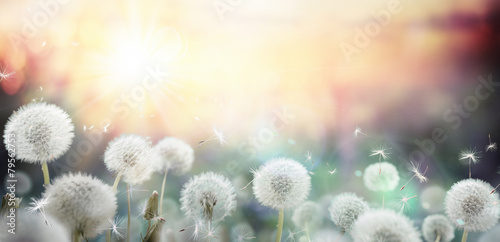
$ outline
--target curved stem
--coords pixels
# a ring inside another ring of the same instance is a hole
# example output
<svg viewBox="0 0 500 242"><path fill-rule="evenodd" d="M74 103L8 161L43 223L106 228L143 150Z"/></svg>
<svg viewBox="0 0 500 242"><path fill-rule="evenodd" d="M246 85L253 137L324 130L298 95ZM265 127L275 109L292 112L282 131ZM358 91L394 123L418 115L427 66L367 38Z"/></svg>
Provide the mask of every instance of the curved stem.
<svg viewBox="0 0 500 242"><path fill-rule="evenodd" d="M120 172L116 177L112 188L115 193L116 193L117 189L117 187L121 178L122 174ZM108 229L106 232L106 242L111 242L111 229Z"/></svg>
<svg viewBox="0 0 500 242"><path fill-rule="evenodd" d="M130 236L130 228L131 216L130 199L130 194L129 189L130 187L128 183L127 186L127 198L128 212L127 229L127 237L126 241L129 242Z"/></svg>
<svg viewBox="0 0 500 242"><path fill-rule="evenodd" d="M49 171L47 163L47 161L43 161L41 165L42 165L42 168L44 180L44 186L50 185L50 178Z"/></svg>
<svg viewBox="0 0 500 242"><path fill-rule="evenodd" d="M440 242L441 236L441 234L438 234L436 238L435 242Z"/></svg>
<svg viewBox="0 0 500 242"><path fill-rule="evenodd" d="M167 176L168 170L166 170L165 173L163 180L161 189L161 193L159 207L159 216L163 216L162 212L163 208L163 204L164 190Z"/></svg>
<svg viewBox="0 0 500 242"><path fill-rule="evenodd" d="M466 242L467 240L468 235L468 231L469 230L465 229L464 230L461 242Z"/></svg>
<svg viewBox="0 0 500 242"><path fill-rule="evenodd" d="M280 208L279 211L279 216L277 232L276 238L275 242L279 242L281 241L283 225L284 215L284 208Z"/></svg>

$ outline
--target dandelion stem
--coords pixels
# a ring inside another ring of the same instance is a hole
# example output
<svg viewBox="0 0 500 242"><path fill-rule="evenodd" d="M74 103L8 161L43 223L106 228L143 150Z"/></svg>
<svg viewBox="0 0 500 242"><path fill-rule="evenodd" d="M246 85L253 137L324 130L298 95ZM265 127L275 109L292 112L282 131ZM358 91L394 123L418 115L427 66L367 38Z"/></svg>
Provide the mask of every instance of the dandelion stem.
<svg viewBox="0 0 500 242"><path fill-rule="evenodd" d="M464 230L461 242L466 242L467 240L468 235L468 231L469 230L465 229Z"/></svg>
<svg viewBox="0 0 500 242"><path fill-rule="evenodd" d="M161 189L161 193L159 207L159 216L163 216L162 212L163 208L163 204L164 190L167 176L168 170L166 170L165 173L163 180Z"/></svg>
<svg viewBox="0 0 500 242"><path fill-rule="evenodd" d="M339 235L336 240L338 242L339 242L342 236L344 235L345 231L346 230L342 230L339 234Z"/></svg>
<svg viewBox="0 0 500 242"><path fill-rule="evenodd" d="M128 183L127 186L127 198L128 212L127 229L127 237L126 241L129 242L130 234L130 228L131 216L130 199L130 193L129 189L130 187Z"/></svg>
<svg viewBox="0 0 500 242"><path fill-rule="evenodd" d="M276 237L275 242L280 242L281 240L283 227L284 213L284 208L280 208L279 211L279 217L278 224L277 233Z"/></svg>
<svg viewBox="0 0 500 242"><path fill-rule="evenodd" d="M80 242L80 234L81 234L79 230L75 230L73 233L73 237L72 241L75 242Z"/></svg>
<svg viewBox="0 0 500 242"><path fill-rule="evenodd" d="M469 158L469 178L471 178L471 158Z"/></svg>
<svg viewBox="0 0 500 242"><path fill-rule="evenodd" d="M306 223L305 228L308 242L312 241L310 239L310 233L308 223Z"/></svg>
<svg viewBox="0 0 500 242"><path fill-rule="evenodd" d="M440 242L441 236L441 234L438 234L436 238L435 242Z"/></svg>
<svg viewBox="0 0 500 242"><path fill-rule="evenodd" d="M211 221L209 220L207 220L208 233L211 234ZM210 236L207 236L207 242L210 242L211 239Z"/></svg>
<svg viewBox="0 0 500 242"><path fill-rule="evenodd" d="M44 186L46 186L50 185L50 178L49 171L47 163L47 161L43 161L42 164L42 168L44 180Z"/></svg>
<svg viewBox="0 0 500 242"><path fill-rule="evenodd" d="M115 192L117 191L117 187L121 178L122 174L120 173L116 176L113 186L113 191Z"/></svg>
<svg viewBox="0 0 500 242"><path fill-rule="evenodd" d="M379 165L379 174L381 174L381 155L379 155L379 163L378 161Z"/></svg>

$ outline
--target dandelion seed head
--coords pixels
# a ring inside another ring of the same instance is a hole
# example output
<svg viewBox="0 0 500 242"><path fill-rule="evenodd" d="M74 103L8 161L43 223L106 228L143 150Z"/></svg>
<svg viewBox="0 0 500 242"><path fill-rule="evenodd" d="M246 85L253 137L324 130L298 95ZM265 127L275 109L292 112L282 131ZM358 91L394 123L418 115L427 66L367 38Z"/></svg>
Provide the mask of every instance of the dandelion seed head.
<svg viewBox="0 0 500 242"><path fill-rule="evenodd" d="M366 242L379 242L383 241L388 242L399 242L403 241L408 242L421 242L420 235L414 226L412 221L407 217L392 210L384 209L372 209L374 210L369 210L360 216L353 226L351 234L355 241Z"/></svg>
<svg viewBox="0 0 500 242"><path fill-rule="evenodd" d="M310 201L306 201L301 204L296 208L294 209L292 217L292 221L297 228L311 228L319 226L321 222L321 215L318 204L314 202Z"/></svg>
<svg viewBox="0 0 500 242"><path fill-rule="evenodd" d="M115 193L112 188L100 180L89 175L78 173L75 174L69 173L55 179L52 185L49 185L43 195L44 198L48 198L48 202L45 207L46 212L58 219L72 231L82 231L86 238L93 238L97 236L100 231L96 230L106 224L108 218L113 218L117 208Z"/></svg>
<svg viewBox="0 0 500 242"><path fill-rule="evenodd" d="M338 227L345 232L349 232L352 226L358 218L358 217L369 209L368 204L360 197L353 193L342 193L334 197L329 208L330 218L334 223Z"/></svg>
<svg viewBox="0 0 500 242"><path fill-rule="evenodd" d="M431 242L436 241L437 235L440 235L441 239L440 241L445 242L450 242L455 237L454 232L454 228L450 221L446 216L439 214L431 215L425 218L422 225L422 229L423 235L426 241Z"/></svg>
<svg viewBox="0 0 500 242"><path fill-rule="evenodd" d="M499 203L499 194L490 192L494 189L491 185L479 179L464 179L454 184L447 193L445 200L445 212L448 217L458 228L465 229L471 232L483 232L490 229L498 222L500 214L499 206L495 203ZM457 219L463 220L464 224L457 223Z"/></svg>
<svg viewBox="0 0 500 242"><path fill-rule="evenodd" d="M40 214L30 214L20 210L17 216L15 234L7 233L7 227L3 228L0 224L0 241L13 242L40 241L65 242L71 242L70 231L59 221L53 217L47 216L51 223L49 227L45 222L46 218ZM1 224L7 224L5 220Z"/></svg>
<svg viewBox="0 0 500 242"><path fill-rule="evenodd" d="M138 185L150 179L153 171L151 160L152 160L153 150L150 141L138 135L122 135L109 142L109 143L104 154L104 162L108 170L123 175L123 180L127 183L133 185Z"/></svg>
<svg viewBox="0 0 500 242"><path fill-rule="evenodd" d="M470 160L474 163L478 163L480 158L480 152L475 149L464 149L466 150L462 150L459 154L459 160Z"/></svg>
<svg viewBox="0 0 500 242"><path fill-rule="evenodd" d="M236 209L236 195L234 187L228 179L221 175L210 172L206 172L191 178L182 188L180 197L181 209L186 215L195 219L198 218L202 218L214 222L220 221L231 214Z"/></svg>
<svg viewBox="0 0 500 242"><path fill-rule="evenodd" d="M48 162L56 159L62 156L69 148L72 142L74 135L73 131L74 127L68 114L58 107L52 104L48 104L43 102L37 103L30 103L21 107L10 116L5 126L4 137L4 141L6 148L11 138L10 135L15 133L16 147L16 158L29 163L40 163L44 161Z"/></svg>
<svg viewBox="0 0 500 242"><path fill-rule="evenodd" d="M164 172L169 171L176 175L181 175L185 174L190 171L194 160L194 152L192 147L183 141L179 139L172 137L167 137L158 142L154 147L154 151L153 164L154 169L159 172Z"/></svg>
<svg viewBox="0 0 500 242"><path fill-rule="evenodd" d="M365 185L369 190L374 191L391 191L395 189L399 182L400 178L398 172L396 168L393 164L386 162L381 162L380 164L376 163L372 164L367 167L363 173L363 180ZM381 168L381 174L380 170L379 165Z"/></svg>
<svg viewBox="0 0 500 242"><path fill-rule="evenodd" d="M301 164L293 159L285 158L275 158L268 161L264 164L256 171L254 172L253 191L258 201L263 205L274 209L287 208L291 208L295 207L304 201L308 197L311 187L311 180L307 169Z"/></svg>

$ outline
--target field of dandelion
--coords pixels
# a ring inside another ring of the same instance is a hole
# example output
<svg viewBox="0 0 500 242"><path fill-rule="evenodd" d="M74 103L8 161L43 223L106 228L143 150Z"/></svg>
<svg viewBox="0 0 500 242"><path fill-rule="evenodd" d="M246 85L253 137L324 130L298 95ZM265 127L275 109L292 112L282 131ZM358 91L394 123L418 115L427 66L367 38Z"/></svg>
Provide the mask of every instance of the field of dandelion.
<svg viewBox="0 0 500 242"><path fill-rule="evenodd" d="M0 0L0 133L3 142L0 151L0 192L2 196L0 241L223 241L281 241L320 242L349 241L361 242L466 241L493 242L500 239L499 168L500 117L499 108L500 29L498 23L499 4L494 0L438 2L429 0L323 1L316 2L275 0L146 1Z"/></svg>

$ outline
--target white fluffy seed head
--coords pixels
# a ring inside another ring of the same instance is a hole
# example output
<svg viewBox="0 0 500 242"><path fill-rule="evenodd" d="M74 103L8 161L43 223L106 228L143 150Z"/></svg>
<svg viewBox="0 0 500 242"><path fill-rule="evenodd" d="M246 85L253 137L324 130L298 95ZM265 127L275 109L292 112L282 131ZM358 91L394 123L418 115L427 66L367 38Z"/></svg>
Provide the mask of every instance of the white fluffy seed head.
<svg viewBox="0 0 500 242"><path fill-rule="evenodd" d="M183 141L179 139L172 137L166 137L157 143L154 147L154 151L153 166L156 171L160 172L164 172L169 171L176 175L182 175L190 171L194 160L194 152L192 147Z"/></svg>
<svg viewBox="0 0 500 242"><path fill-rule="evenodd" d="M292 220L292 221L297 228L313 228L318 227L321 222L321 215L318 204L314 202L310 201L306 201L300 205L293 211Z"/></svg>
<svg viewBox="0 0 500 242"><path fill-rule="evenodd" d="M393 164L386 162L375 163L368 166L365 170L363 176L363 180L365 185L369 190L374 191L381 191L385 192L394 190L398 184L400 179L398 172L396 168Z"/></svg>
<svg viewBox="0 0 500 242"><path fill-rule="evenodd" d="M55 179L52 185L48 186L42 197L48 198L48 203L45 207L45 211L61 221L71 231L79 231L83 233L86 238L95 238L99 233L105 231L97 229L107 224L107 219L113 219L117 208L115 193L110 186L106 185L100 180L89 175L81 174L80 173L74 174L69 173Z"/></svg>
<svg viewBox="0 0 500 242"><path fill-rule="evenodd" d="M420 235L410 219L403 215L392 210L384 209L375 209L373 210L369 210L361 215L355 223L351 233L355 242L421 242Z"/></svg>
<svg viewBox="0 0 500 242"><path fill-rule="evenodd" d="M181 209L187 216L196 219L203 218L210 221L217 222L223 220L225 217L230 215L236 208L236 195L234 187L228 179L221 175L210 172L206 172L191 178L182 188L180 197Z"/></svg>
<svg viewBox="0 0 500 242"><path fill-rule="evenodd" d="M253 191L258 201L263 205L274 209L287 208L291 208L295 207L304 201L308 197L311 187L310 177L306 168L301 164L293 159L283 158L276 158L268 161L257 170L254 172Z"/></svg>
<svg viewBox="0 0 500 242"><path fill-rule="evenodd" d="M147 139L137 135L121 135L110 142L104 154L104 162L108 170L123 175L123 180L127 183L133 185L138 185L150 179L153 171L151 160L153 155L153 151L151 143Z"/></svg>
<svg viewBox="0 0 500 242"><path fill-rule="evenodd" d="M454 184L447 193L445 200L445 212L448 217L458 228L465 229L471 232L483 232L492 228L497 223L500 214L499 205L499 197L497 193L490 193L494 189L490 184L478 179L464 179Z"/></svg>
<svg viewBox="0 0 500 242"><path fill-rule="evenodd" d="M40 163L44 161L52 161L62 156L68 149L72 143L74 126L68 114L64 111L55 105L41 102L37 103L30 103L23 106L9 117L7 124L5 125L4 140L6 147L10 144L16 147L16 158L29 163Z"/></svg>
<svg viewBox="0 0 500 242"><path fill-rule="evenodd" d="M339 227L341 231L345 232L349 231L351 227L358 218L358 217L369 209L368 204L360 197L353 193L343 193L338 195L333 199L329 208L330 216L331 220Z"/></svg>
<svg viewBox="0 0 500 242"><path fill-rule="evenodd" d="M422 225L422 229L425 240L429 242L433 242L436 241L437 236L440 235L440 241L447 242L451 241L455 237L454 232L454 228L450 221L446 216L440 214L431 215L426 217Z"/></svg>

